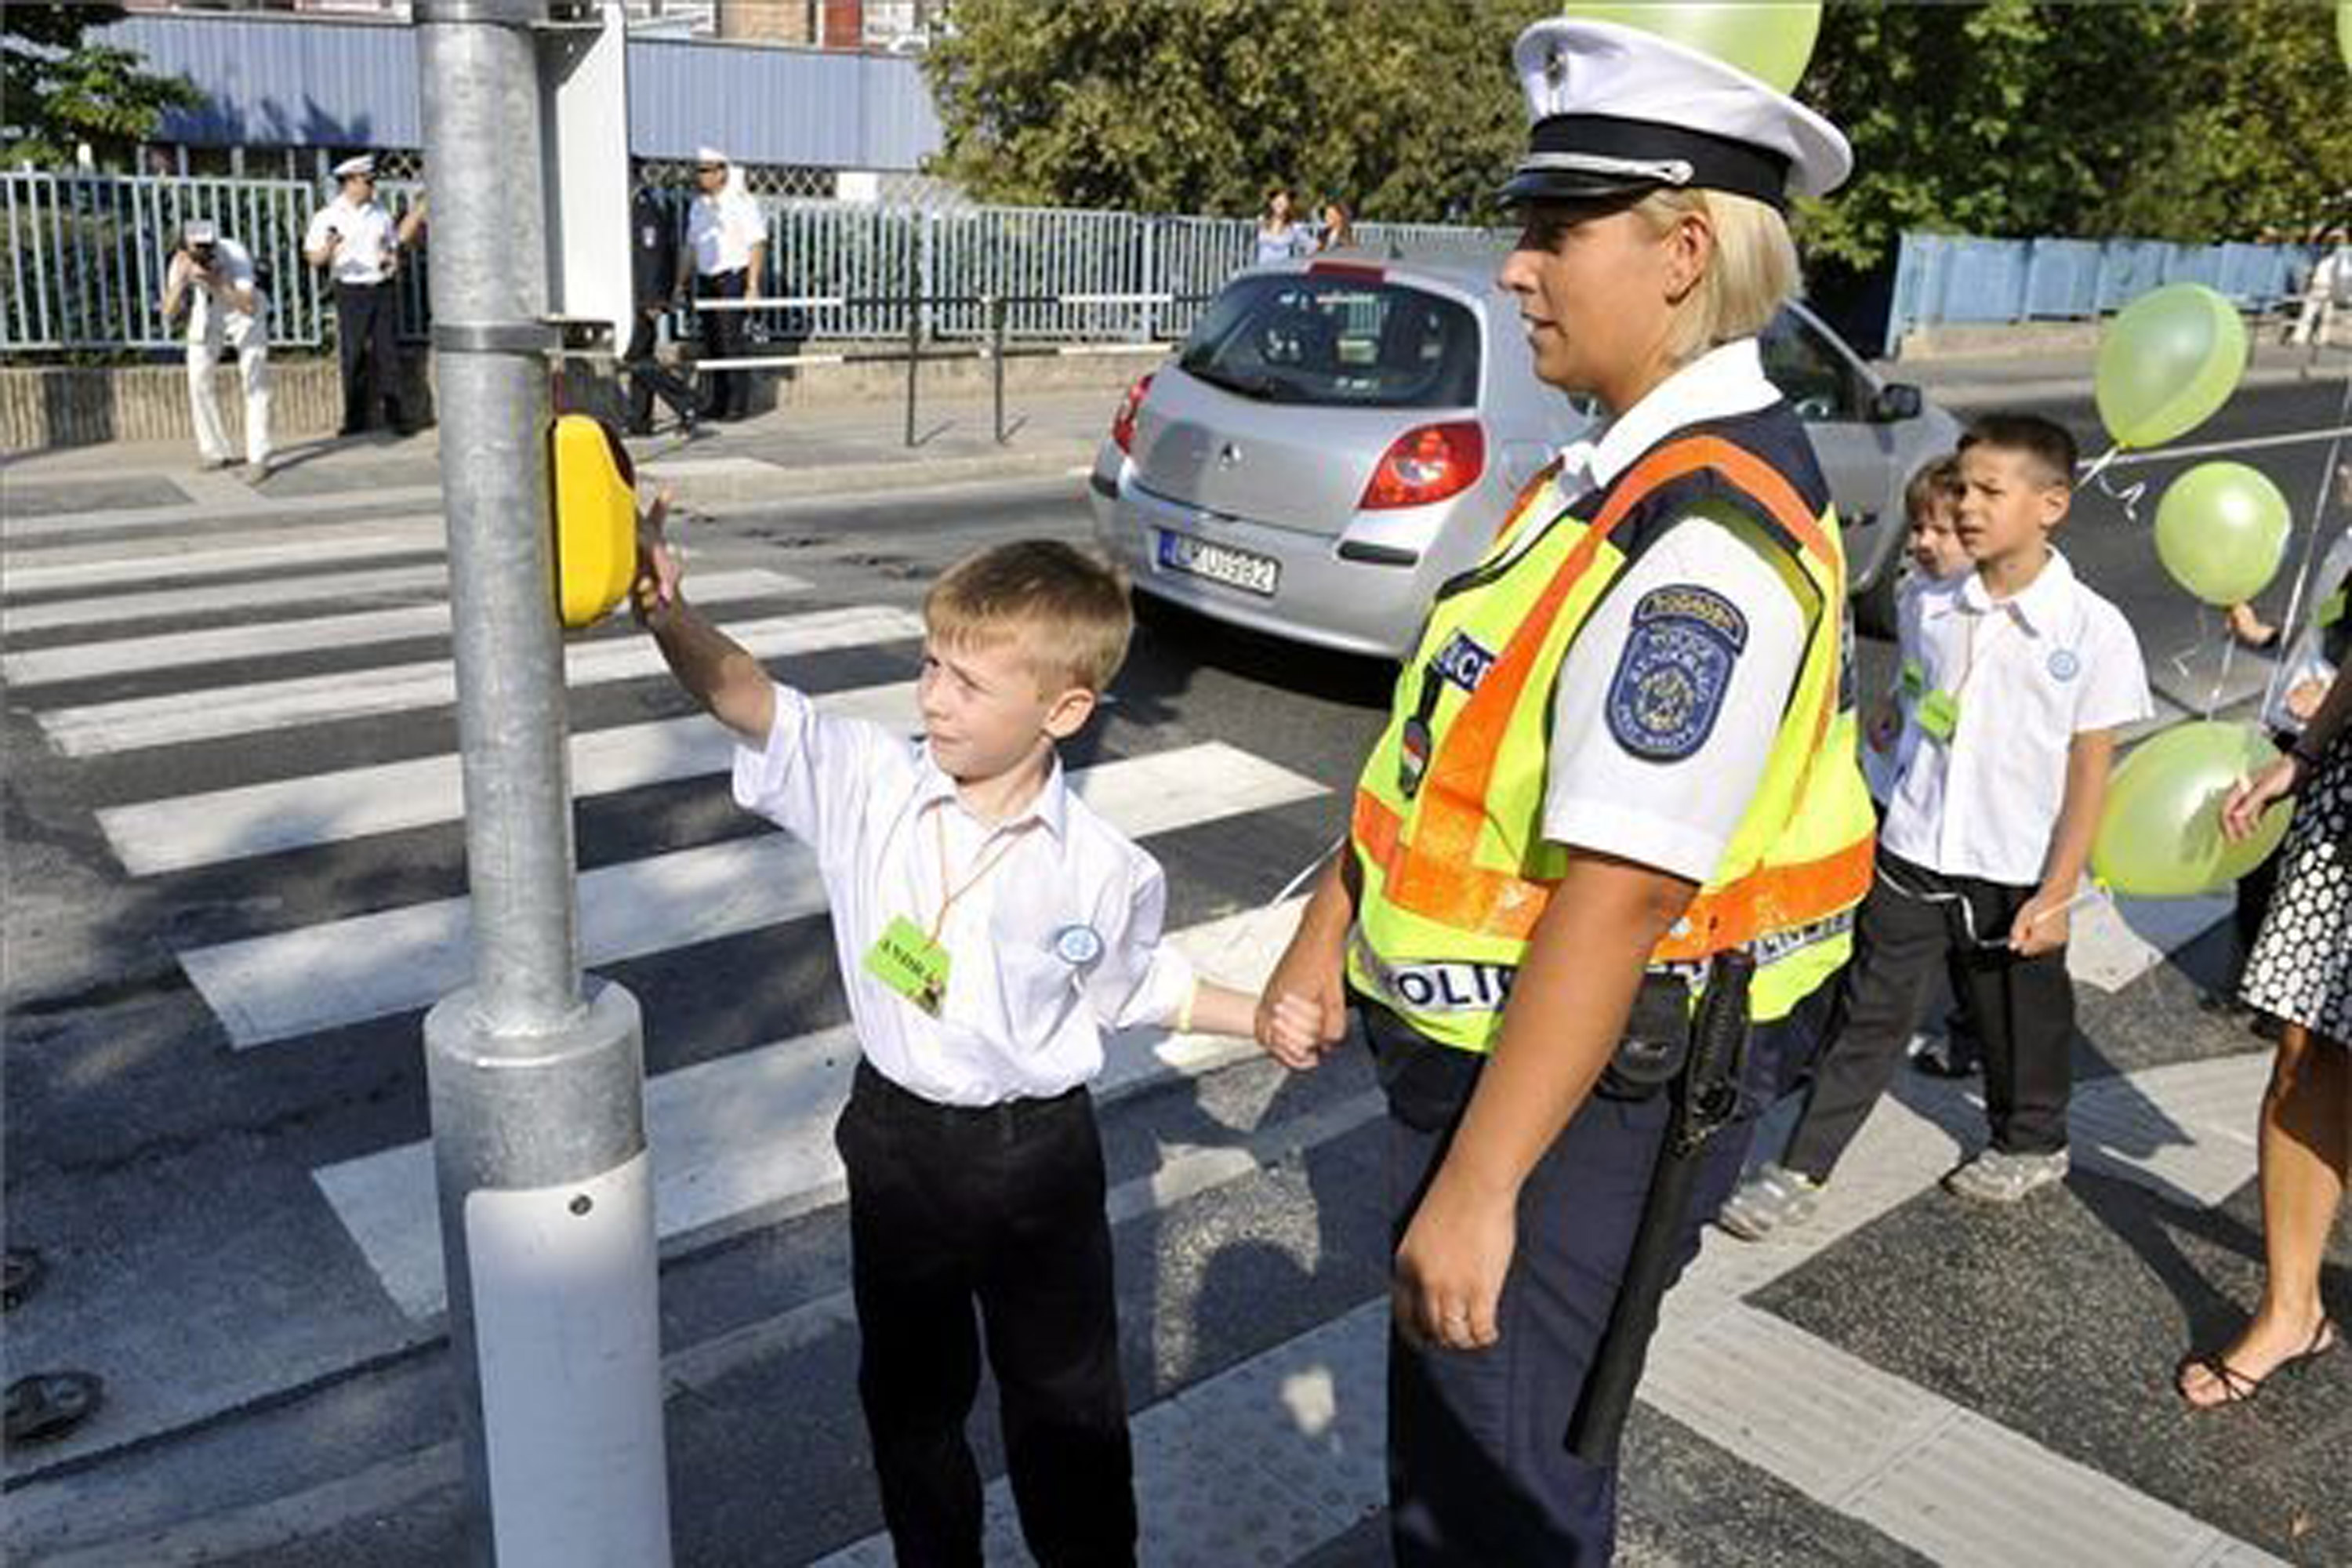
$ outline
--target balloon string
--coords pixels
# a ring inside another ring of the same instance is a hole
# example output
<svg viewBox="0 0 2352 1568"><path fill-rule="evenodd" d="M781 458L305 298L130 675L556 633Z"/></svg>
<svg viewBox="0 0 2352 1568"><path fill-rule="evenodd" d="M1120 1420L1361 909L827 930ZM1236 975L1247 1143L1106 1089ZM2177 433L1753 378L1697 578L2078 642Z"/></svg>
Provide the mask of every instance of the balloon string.
<svg viewBox="0 0 2352 1568"><path fill-rule="evenodd" d="M2303 624L2303 605L2324 537L2330 499L2340 478L2347 488L2347 501L2352 503L2352 479L2343 479L2339 468L2346 427L2352 425L2352 365L2347 365L2341 405L2326 457L2321 466L2310 531L2288 601L2285 616L2280 624L2281 653L2265 685L2262 711L2266 715L2278 712L2283 687L2292 678L2295 661L2291 654Z"/></svg>
<svg viewBox="0 0 2352 1568"><path fill-rule="evenodd" d="M2213 643L2213 607L2200 601L2198 608L2198 631L2194 639L2167 658L2185 686L2192 690L2200 683L2195 663ZM2234 658L2235 640L2229 631L2225 616L2221 626L2221 650L2218 670L2200 706L2200 717L2211 721L2218 710Z"/></svg>

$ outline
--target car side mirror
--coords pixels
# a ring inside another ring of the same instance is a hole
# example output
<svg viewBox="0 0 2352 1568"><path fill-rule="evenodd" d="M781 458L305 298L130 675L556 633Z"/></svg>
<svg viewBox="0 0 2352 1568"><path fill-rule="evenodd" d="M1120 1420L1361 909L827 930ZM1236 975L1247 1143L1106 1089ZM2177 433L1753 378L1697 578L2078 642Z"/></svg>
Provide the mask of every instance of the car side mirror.
<svg viewBox="0 0 2352 1568"><path fill-rule="evenodd" d="M1920 389L1914 384L1898 383L1883 385L1873 398L1870 407L1870 419L1875 423L1893 423L1917 417L1923 412L1924 401Z"/></svg>

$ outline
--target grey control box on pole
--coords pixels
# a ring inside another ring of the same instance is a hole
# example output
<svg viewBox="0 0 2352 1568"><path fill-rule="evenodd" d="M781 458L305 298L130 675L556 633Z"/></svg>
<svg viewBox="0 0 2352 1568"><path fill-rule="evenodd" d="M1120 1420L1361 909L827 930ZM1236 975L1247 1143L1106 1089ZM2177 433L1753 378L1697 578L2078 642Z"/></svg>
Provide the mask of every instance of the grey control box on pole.
<svg viewBox="0 0 2352 1568"><path fill-rule="evenodd" d="M670 1562L651 1175L644 1131L642 1027L635 1002L618 985L582 980L578 960L563 655L556 611L549 463L551 357L560 343L550 289L553 246L583 254L602 220L597 193L615 190L610 254L627 257L625 96L604 98L615 165L563 202L572 159L593 157L593 118L573 112L558 138L551 103L573 88L611 95L614 77L582 61L621 57L620 5L548 5L545 0L415 0L433 255L431 283L474 957L473 984L433 1007L424 1025L452 1342L461 1363L461 1422L474 1514L473 1561L500 1568L662 1568Z"/></svg>

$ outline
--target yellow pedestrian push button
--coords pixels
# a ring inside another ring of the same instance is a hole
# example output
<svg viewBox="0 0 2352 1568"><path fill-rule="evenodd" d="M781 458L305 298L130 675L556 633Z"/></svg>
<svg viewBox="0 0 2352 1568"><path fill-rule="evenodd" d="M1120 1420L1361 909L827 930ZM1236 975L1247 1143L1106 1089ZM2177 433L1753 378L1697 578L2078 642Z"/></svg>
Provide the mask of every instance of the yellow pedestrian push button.
<svg viewBox="0 0 2352 1568"><path fill-rule="evenodd" d="M617 438L596 417L570 413L557 417L551 436L559 615L566 629L589 627L621 603L627 593L635 568L636 513L633 466Z"/></svg>

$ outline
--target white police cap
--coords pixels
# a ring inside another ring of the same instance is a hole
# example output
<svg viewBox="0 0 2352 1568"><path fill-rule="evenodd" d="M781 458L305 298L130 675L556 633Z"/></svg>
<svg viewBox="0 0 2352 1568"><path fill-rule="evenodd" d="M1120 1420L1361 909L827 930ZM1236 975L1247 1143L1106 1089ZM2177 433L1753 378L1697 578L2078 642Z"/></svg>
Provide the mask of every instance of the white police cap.
<svg viewBox="0 0 2352 1568"><path fill-rule="evenodd" d="M698 164L730 165L731 162L724 152L714 147L704 145L698 148L695 162Z"/></svg>
<svg viewBox="0 0 2352 1568"><path fill-rule="evenodd" d="M1528 152L1501 192L1506 202L1591 200L1673 187L1723 190L1783 207L1789 195L1822 195L1842 184L1853 169L1850 145L1832 123L1749 74L1712 56L1641 29L1597 20L1557 18L1538 22L1522 33L1514 49L1514 65L1527 94L1532 123Z"/></svg>
<svg viewBox="0 0 2352 1568"><path fill-rule="evenodd" d="M349 158L334 165L332 169L332 175L339 180L358 177L373 178L375 174L375 162L372 155L362 154Z"/></svg>
<svg viewBox="0 0 2352 1568"><path fill-rule="evenodd" d="M214 221L203 219L189 219L184 225L182 234L183 241L193 247L215 244L217 240L217 229Z"/></svg>

